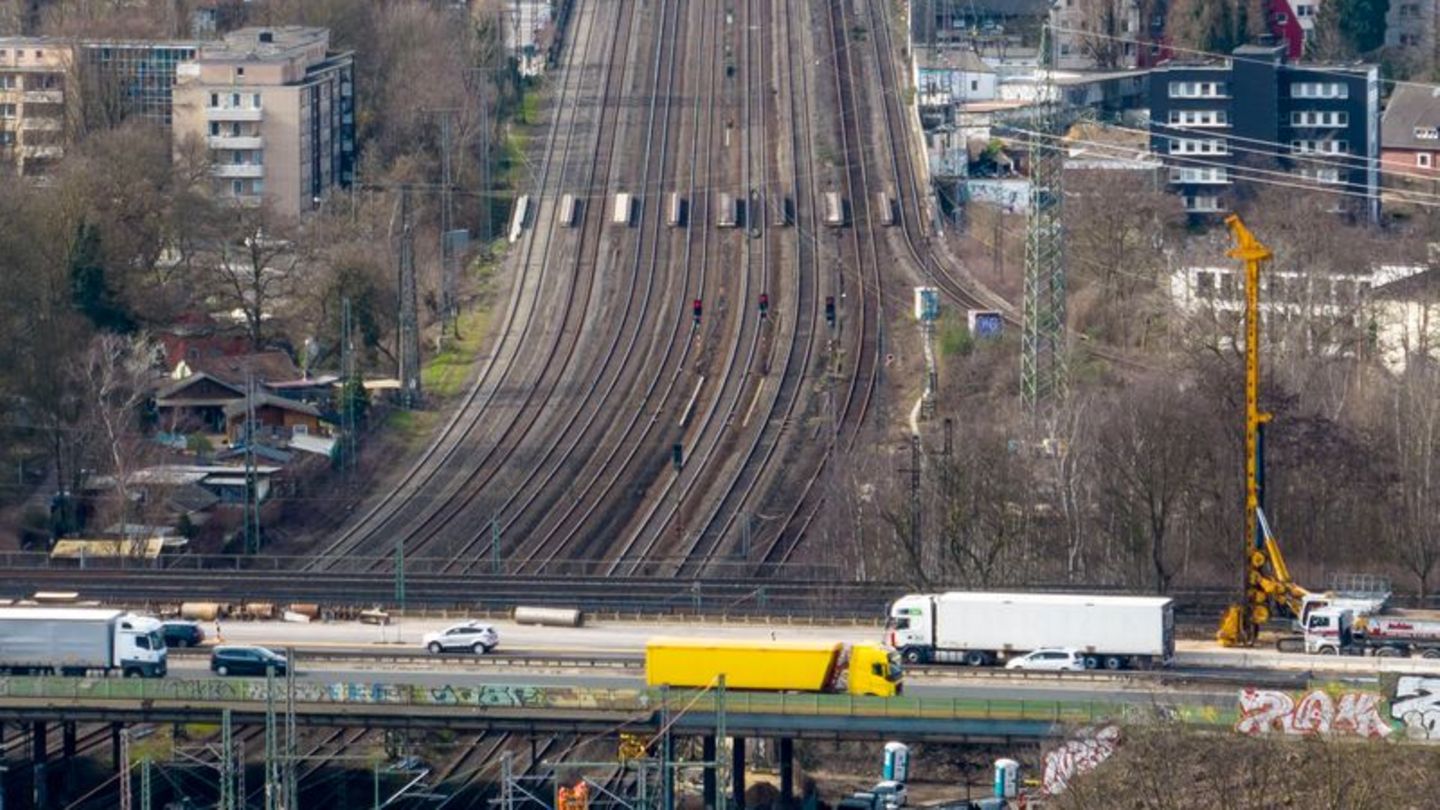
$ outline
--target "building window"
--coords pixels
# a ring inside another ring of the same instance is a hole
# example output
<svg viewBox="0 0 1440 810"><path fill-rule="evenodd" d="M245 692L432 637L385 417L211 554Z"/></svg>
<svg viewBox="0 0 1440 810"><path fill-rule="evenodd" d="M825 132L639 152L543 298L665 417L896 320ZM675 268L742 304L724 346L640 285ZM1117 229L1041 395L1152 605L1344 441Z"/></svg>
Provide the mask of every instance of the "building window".
<svg viewBox="0 0 1440 810"><path fill-rule="evenodd" d="M1342 99L1349 98L1348 85L1344 83L1332 82L1297 82L1291 84L1291 98L1335 98Z"/></svg>
<svg viewBox="0 0 1440 810"><path fill-rule="evenodd" d="M1302 168L1296 173L1300 176L1312 181L1323 184L1338 184L1341 182L1339 174L1339 169L1333 168Z"/></svg>
<svg viewBox="0 0 1440 810"><path fill-rule="evenodd" d="M1168 114L1168 123L1175 126L1188 127L1221 127L1228 126L1228 112L1221 110L1170 110Z"/></svg>
<svg viewBox="0 0 1440 810"><path fill-rule="evenodd" d="M1338 140L1310 140L1303 139L1291 141L1292 154L1348 154L1348 142Z"/></svg>
<svg viewBox="0 0 1440 810"><path fill-rule="evenodd" d="M979 81L972 79L970 82L970 88L971 92L979 92Z"/></svg>
<svg viewBox="0 0 1440 810"><path fill-rule="evenodd" d="M232 180L232 187L231 185L232 194L236 196L240 196L244 194L244 185L243 181L236 179L238 180Z"/></svg>
<svg viewBox="0 0 1440 810"><path fill-rule="evenodd" d="M245 67L236 67L236 77L243 77L245 74Z"/></svg>
<svg viewBox="0 0 1440 810"><path fill-rule="evenodd" d="M219 99L218 93L211 93L209 106L212 108L218 108L220 104Z"/></svg>
<svg viewBox="0 0 1440 810"><path fill-rule="evenodd" d="M1190 197L1185 197L1185 209L1192 213L1214 213L1220 211L1220 197L1213 195L1197 195ZM1206 278L1212 278L1208 272L1202 272L1198 281L1200 285L1200 298L1215 298L1214 280L1207 285ZM1221 278L1225 278L1225 274L1221 274Z"/></svg>
<svg viewBox="0 0 1440 810"><path fill-rule="evenodd" d="M0 75L0 89L15 89L17 85L16 77L12 75Z"/></svg>
<svg viewBox="0 0 1440 810"><path fill-rule="evenodd" d="M15 119L17 115L17 106L14 104L0 104L0 119Z"/></svg>
<svg viewBox="0 0 1440 810"><path fill-rule="evenodd" d="M1169 98L1219 98L1228 96L1228 85L1223 82L1169 82Z"/></svg>
<svg viewBox="0 0 1440 810"><path fill-rule="evenodd" d="M219 122L209 122L209 134L213 137L218 137L220 134L220 127Z"/></svg>
<svg viewBox="0 0 1440 810"><path fill-rule="evenodd" d="M239 109L241 105L240 104L240 94L236 93L231 95L230 100L230 109Z"/></svg>
<svg viewBox="0 0 1440 810"><path fill-rule="evenodd" d="M7 146L15 144L15 133L7 131L0 131L0 146Z"/></svg>
<svg viewBox="0 0 1440 810"><path fill-rule="evenodd" d="M1224 167L1188 167L1171 169L1170 174L1170 183L1175 184L1228 184L1228 170Z"/></svg>
<svg viewBox="0 0 1440 810"><path fill-rule="evenodd" d="M1200 298L1213 299L1215 291L1215 274L1211 271L1197 271L1196 280L1197 294ZM1194 205L1196 200L1201 199L1196 197L1186 197L1186 210L1195 210ZM1213 200L1215 198L1204 198Z"/></svg>
<svg viewBox="0 0 1440 810"><path fill-rule="evenodd" d="M1199 139L1173 138L1170 142L1170 154L1189 154L1224 155L1228 154L1228 147L1222 139Z"/></svg>
<svg viewBox="0 0 1440 810"><path fill-rule="evenodd" d="M261 98L261 94L255 93L252 98L252 108L256 110L262 109Z"/></svg>
<svg viewBox="0 0 1440 810"><path fill-rule="evenodd" d="M1433 127L1415 127L1413 130L1414 137L1417 139L1428 140L1435 140L1440 139L1440 129Z"/></svg>
<svg viewBox="0 0 1440 810"><path fill-rule="evenodd" d="M1291 111L1290 121L1291 127L1345 127L1349 125L1348 111Z"/></svg>
<svg viewBox="0 0 1440 810"><path fill-rule="evenodd" d="M1432 157L1431 153L1425 152L1416 153L1416 166L1422 168L1432 168Z"/></svg>

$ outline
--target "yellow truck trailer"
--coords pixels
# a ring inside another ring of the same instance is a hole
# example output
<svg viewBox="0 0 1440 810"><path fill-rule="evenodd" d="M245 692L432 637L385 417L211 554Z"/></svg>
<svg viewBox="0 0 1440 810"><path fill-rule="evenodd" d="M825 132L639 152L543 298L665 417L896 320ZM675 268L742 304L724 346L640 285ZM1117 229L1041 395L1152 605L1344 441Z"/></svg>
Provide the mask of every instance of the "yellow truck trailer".
<svg viewBox="0 0 1440 810"><path fill-rule="evenodd" d="M656 638L646 645L646 679L650 686L703 688L718 684L718 676L724 674L726 689L839 693L862 695L893 696L900 693L902 674L897 660L889 650L879 645L835 642L782 642L703 639Z"/></svg>

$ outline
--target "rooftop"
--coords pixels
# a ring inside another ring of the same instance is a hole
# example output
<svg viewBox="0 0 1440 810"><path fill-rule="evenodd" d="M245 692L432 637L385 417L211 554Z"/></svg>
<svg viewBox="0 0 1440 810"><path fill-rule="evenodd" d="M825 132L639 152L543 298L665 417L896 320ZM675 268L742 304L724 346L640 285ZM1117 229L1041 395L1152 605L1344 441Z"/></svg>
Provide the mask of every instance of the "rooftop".
<svg viewBox="0 0 1440 810"><path fill-rule="evenodd" d="M221 42L204 45L200 58L207 61L266 61L293 58L319 46L321 50L328 49L330 32L326 28L302 26L245 27L227 34Z"/></svg>
<svg viewBox="0 0 1440 810"><path fill-rule="evenodd" d="M920 70L960 70L973 73L993 73L994 71L973 49L962 47L933 48L917 47L916 52L917 65Z"/></svg>
<svg viewBox="0 0 1440 810"><path fill-rule="evenodd" d="M1381 140L1383 148L1440 150L1440 89L1415 85L1402 84L1397 85L1384 112L1381 127Z"/></svg>

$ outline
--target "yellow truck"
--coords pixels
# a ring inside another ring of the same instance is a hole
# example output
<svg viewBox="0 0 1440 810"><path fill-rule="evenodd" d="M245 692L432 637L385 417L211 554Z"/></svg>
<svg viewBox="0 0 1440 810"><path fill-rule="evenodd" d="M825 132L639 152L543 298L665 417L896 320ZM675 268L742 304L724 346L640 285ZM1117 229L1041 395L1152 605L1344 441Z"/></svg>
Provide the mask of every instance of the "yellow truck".
<svg viewBox="0 0 1440 810"><path fill-rule="evenodd" d="M699 688L717 685L719 675L724 675L726 689L837 693L861 695L892 696L901 693L902 673L897 657L880 645L833 642L782 642L703 639L656 638L646 645L646 676L648 685Z"/></svg>

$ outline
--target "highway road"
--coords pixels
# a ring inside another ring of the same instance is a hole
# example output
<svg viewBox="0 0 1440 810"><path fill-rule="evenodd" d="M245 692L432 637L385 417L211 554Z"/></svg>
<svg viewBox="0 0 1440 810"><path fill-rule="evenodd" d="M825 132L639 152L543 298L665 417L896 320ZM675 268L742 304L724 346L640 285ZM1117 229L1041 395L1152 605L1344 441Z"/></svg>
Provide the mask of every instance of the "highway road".
<svg viewBox="0 0 1440 810"><path fill-rule="evenodd" d="M881 630L872 626L840 625L753 625L609 622L578 628L521 626L509 621L492 621L500 636L500 650L513 654L610 655L641 652L647 640L657 636L675 635L764 640L820 640L852 642L880 642ZM418 652L423 634L450 626L461 619L408 620L385 627L348 622L300 624L275 622L235 622L221 625L226 643L250 643L280 648L287 647L384 652ZM1207 641L1183 640L1177 643L1176 667L1182 669L1235 669L1262 672L1323 672L1360 675L1379 672L1440 673L1440 661L1419 659L1335 658L1276 652L1272 649L1226 649ZM213 624L206 626L207 635L213 636Z"/></svg>
<svg viewBox="0 0 1440 810"><path fill-rule="evenodd" d="M994 680L966 677L962 668L955 675L907 679L905 696L952 699L992 699L1050 701L1096 700L1159 706L1182 701L1190 705L1203 702L1225 707L1234 705L1236 690L1229 686L1211 686L1187 690L1157 689L1145 683L1067 680L1063 676L1032 681ZM635 671L477 671L474 667L446 664L443 659L422 670L386 664L339 665L328 662L312 667L306 666L303 655L298 655L296 677L323 682L361 682L443 687L509 686L570 687L597 689L644 689L644 677ZM176 660L171 667L171 675L182 678L210 677L206 660Z"/></svg>

